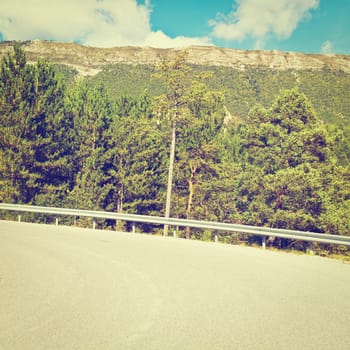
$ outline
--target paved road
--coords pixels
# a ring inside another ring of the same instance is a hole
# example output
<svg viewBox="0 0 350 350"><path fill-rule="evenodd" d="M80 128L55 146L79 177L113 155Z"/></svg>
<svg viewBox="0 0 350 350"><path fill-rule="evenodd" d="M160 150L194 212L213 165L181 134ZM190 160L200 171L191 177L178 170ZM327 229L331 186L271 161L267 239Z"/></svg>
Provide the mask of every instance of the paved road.
<svg viewBox="0 0 350 350"><path fill-rule="evenodd" d="M201 349L299 349L350 349L350 265L321 258L272 252L249 248L150 236L0 221L0 350L127 349Z"/></svg>

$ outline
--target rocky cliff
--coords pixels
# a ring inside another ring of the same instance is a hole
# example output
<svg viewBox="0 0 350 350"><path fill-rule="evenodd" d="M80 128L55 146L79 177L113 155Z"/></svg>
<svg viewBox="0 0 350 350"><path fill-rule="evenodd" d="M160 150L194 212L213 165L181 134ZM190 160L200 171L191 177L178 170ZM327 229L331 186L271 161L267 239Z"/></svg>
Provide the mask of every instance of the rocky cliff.
<svg viewBox="0 0 350 350"><path fill-rule="evenodd" d="M104 65L117 63L132 64L156 64L164 59L171 59L179 49L161 49L146 47L130 47L98 48L88 47L73 43L64 43L44 41L27 41L22 43L29 62L36 61L39 57L48 59L54 63L67 65L74 68L82 75L93 75L98 73ZM310 54L291 52L252 50L239 50L214 47L193 46L187 48L189 63L212 66L221 66L230 67L243 70L249 67L254 67L262 69L270 69L281 70L294 69L298 70L307 69L321 70L324 69L341 70L350 74L350 55L332 55ZM0 57L8 51L12 49L12 42L0 42Z"/></svg>

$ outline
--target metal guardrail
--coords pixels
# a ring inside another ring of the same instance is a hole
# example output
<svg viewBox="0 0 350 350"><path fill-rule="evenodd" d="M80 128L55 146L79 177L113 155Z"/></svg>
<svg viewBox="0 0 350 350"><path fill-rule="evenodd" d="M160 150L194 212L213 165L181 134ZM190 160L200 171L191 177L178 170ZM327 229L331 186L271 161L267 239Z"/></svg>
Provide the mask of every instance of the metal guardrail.
<svg viewBox="0 0 350 350"><path fill-rule="evenodd" d="M0 210L5 210L21 212L27 212L57 215L63 215L79 217L86 217L119 220L135 223L146 223L168 225L175 227L190 227L195 228L216 230L221 231L242 233L263 236L263 246L265 246L265 238L269 236L305 241L350 246L350 237L329 234L272 228L227 223L223 223L208 221L192 220L173 218L167 218L156 216L141 215L103 211L82 210L62 208L23 205L0 203Z"/></svg>

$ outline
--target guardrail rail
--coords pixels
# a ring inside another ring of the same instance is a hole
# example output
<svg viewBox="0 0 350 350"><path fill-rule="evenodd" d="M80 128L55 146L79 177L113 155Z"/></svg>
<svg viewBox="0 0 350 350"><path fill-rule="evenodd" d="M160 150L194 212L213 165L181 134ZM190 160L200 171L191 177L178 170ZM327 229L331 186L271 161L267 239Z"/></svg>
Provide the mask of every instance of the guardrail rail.
<svg viewBox="0 0 350 350"><path fill-rule="evenodd" d="M5 210L19 212L26 212L57 215L65 215L69 216L99 218L125 221L134 223L145 223L167 225L174 227L188 227L221 231L243 233L261 236L263 237L263 246L265 249L266 243L266 237L272 236L282 238L312 242L350 246L350 237L344 236L321 233L282 229L244 225L229 223L222 223L210 221L191 220L175 218L169 218L154 216L110 212L106 211L101 211L83 210L63 208L37 206L14 204L0 203L0 210ZM133 224L133 231L135 231L135 227Z"/></svg>

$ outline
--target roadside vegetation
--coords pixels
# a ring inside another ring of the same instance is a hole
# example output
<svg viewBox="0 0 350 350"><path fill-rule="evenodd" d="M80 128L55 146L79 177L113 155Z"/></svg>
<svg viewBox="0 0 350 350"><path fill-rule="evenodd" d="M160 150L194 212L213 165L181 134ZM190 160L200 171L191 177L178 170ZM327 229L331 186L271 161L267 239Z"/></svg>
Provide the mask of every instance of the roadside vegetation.
<svg viewBox="0 0 350 350"><path fill-rule="evenodd" d="M175 73L171 62L164 63L148 75L136 77L143 89L134 94L115 83L115 94L111 94L111 81L100 76L99 81L88 79L66 79L63 71L40 59L35 65L27 64L25 54L19 46L2 59L0 71L0 202L101 210L150 215L165 215L170 148L176 119L176 135L170 216L310 231L350 236L350 185L349 96L345 97L349 81L342 72L330 73L334 80L331 87L317 98L323 102L315 106L303 91L307 83L307 75L301 74L298 80L288 79L288 89L278 91L273 79L269 90L261 91L260 80L266 72L250 72L244 81L228 77L224 82L217 81L218 74L186 65L186 54L182 53ZM302 250L306 248L305 243L276 238L268 243L275 247ZM258 244L260 238L221 234L220 239L228 243ZM212 239L216 233L193 230L178 233L185 237L199 239ZM348 250L343 247L321 247L319 251L348 254ZM260 103L251 103L250 89L257 89ZM161 229L144 225L140 229L154 234ZM115 224L107 221L99 224L107 227ZM313 87L309 86L310 96L314 98ZM113 72L116 80L124 75ZM337 96L339 100L329 101L330 96ZM243 107L240 95L246 97ZM233 94L225 88L230 84Z"/></svg>

